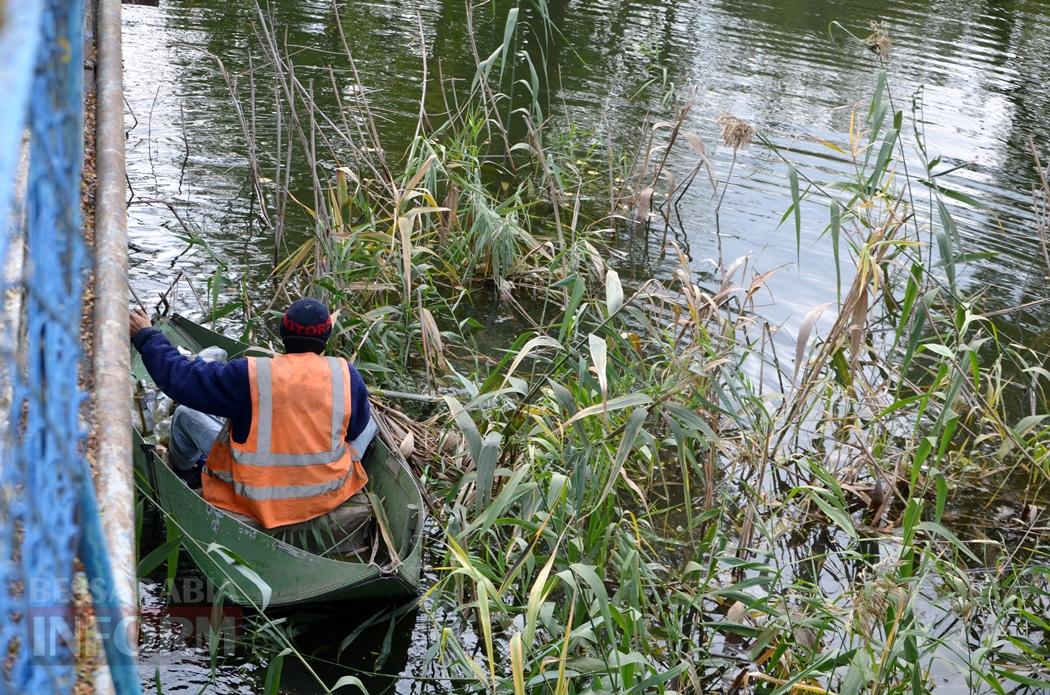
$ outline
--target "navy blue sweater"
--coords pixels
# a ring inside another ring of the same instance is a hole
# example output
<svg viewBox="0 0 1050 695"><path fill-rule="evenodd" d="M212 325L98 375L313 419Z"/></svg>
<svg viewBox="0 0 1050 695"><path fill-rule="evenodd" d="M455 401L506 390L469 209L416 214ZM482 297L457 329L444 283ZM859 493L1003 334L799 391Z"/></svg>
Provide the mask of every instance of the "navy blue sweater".
<svg viewBox="0 0 1050 695"><path fill-rule="evenodd" d="M145 367L157 386L177 403L208 414L229 419L232 439L240 444L246 440L251 427L252 411L247 359L241 358L222 363L192 360L181 354L158 329L147 328L139 331L132 341L140 353ZM346 439L350 441L357 437L368 424L370 413L367 389L360 374L353 365L349 365L351 393L351 414Z"/></svg>

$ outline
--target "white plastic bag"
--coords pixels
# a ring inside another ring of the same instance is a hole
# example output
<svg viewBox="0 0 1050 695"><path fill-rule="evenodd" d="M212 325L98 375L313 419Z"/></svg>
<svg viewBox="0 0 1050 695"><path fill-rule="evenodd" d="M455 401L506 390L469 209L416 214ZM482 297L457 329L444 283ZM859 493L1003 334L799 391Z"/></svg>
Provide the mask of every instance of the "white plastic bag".
<svg viewBox="0 0 1050 695"><path fill-rule="evenodd" d="M197 354L197 358L209 363L213 361L224 362L227 360L228 355L227 351L217 346L210 346L203 349Z"/></svg>

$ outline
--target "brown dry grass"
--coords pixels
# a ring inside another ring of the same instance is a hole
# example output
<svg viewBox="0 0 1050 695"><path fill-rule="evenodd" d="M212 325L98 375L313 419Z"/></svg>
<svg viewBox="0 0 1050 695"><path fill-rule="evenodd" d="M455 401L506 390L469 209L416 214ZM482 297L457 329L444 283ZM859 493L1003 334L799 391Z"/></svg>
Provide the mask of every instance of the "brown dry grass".
<svg viewBox="0 0 1050 695"><path fill-rule="evenodd" d="M89 269L84 276L81 316L81 339L83 350L79 378L81 388L88 396L80 413L88 431L81 449L94 474L96 467L96 438L97 426L92 405L93 381L92 359L93 355L93 323L94 307L93 274ZM81 185L81 204L83 237L90 259L94 249L96 175L95 138L95 116L96 98L93 81L93 71L85 71L84 134L84 155ZM99 658L99 644L95 630L93 606L82 582L75 582L73 606L77 624L85 627L78 631L76 644L72 645L75 661L75 675L74 694L87 695L94 692L93 681ZM85 62L93 65L95 61L95 46L85 46ZM74 568L78 574L84 571L78 559Z"/></svg>
<svg viewBox="0 0 1050 695"><path fill-rule="evenodd" d="M882 25L873 21L870 25L872 32L865 40L870 49L878 54L883 61L889 60L892 48L892 42L888 33Z"/></svg>
<svg viewBox="0 0 1050 695"><path fill-rule="evenodd" d="M718 125L722 127L722 136L724 144L736 150L749 146L753 139L755 134L755 129L750 124L743 120L729 114L722 114L717 120Z"/></svg>

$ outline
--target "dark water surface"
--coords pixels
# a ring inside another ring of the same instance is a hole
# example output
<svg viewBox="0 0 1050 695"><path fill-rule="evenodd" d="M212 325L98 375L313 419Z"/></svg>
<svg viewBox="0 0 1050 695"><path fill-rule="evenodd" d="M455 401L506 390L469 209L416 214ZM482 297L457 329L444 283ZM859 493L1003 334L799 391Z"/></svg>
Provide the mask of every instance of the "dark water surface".
<svg viewBox="0 0 1050 695"><path fill-rule="evenodd" d="M894 41L888 79L896 107L909 111L914 100L922 104L921 122L930 154L959 169L941 182L984 203L985 209L954 204L965 252L993 252L964 274L966 286L982 288L994 307L1006 308L1047 298L1048 279L1036 232L1031 200L1037 177L1026 142L1030 135L1045 153L1050 141L1050 3L1032 0L770 0L766 3L729 0L552 0L547 7L561 35L548 45L547 66L560 65L560 78L543 101L549 116L604 140L635 146L646 117L670 118L675 110L661 99L672 84L681 96L697 90L686 128L701 136L721 178L728 173L732 152L720 145L716 116L727 112L750 122L819 182L847 177L852 165L820 140L846 145L852 107L866 111L878 69L875 55L838 33L829 38L829 23L835 20L864 37L871 21L882 21ZM228 283L243 281L249 296L267 300L273 244L250 223L246 149L217 58L235 80L242 99L249 93L256 20L253 3L212 0L162 0L159 8L124 6L124 35L133 285L148 305L181 273L201 296L222 259ZM339 0L337 9L389 153L400 154L415 129L425 59L431 76L427 105L435 114L442 109L436 78L472 80L475 64L466 46L464 0L421 2ZM783 164L762 147L754 146L740 154L721 212L725 262L746 254L758 270L777 269L763 314L790 341L808 310L836 298L831 244L820 238L828 212L817 206L804 206L800 259L797 263L794 230L777 225L791 201ZM319 103L331 104L357 89L343 61L336 14L330 0L282 0L274 3L275 18L305 80L313 78ZM683 201L684 245L697 270L710 270L717 253L711 190L698 185ZM400 626L387 671L413 673L426 648L425 619ZM478 7L478 52L487 56L501 41L509 2L497 0ZM256 125L265 167L273 139L273 79L256 72ZM1041 304L1003 318L1037 346L1050 346L1050 304ZM221 669L218 690L251 691L258 673L236 664ZM656 253L633 250L623 262L638 277L667 274ZM161 676L167 692L176 692L186 669L207 681L207 652L188 656L177 674ZM193 292L182 282L170 301L192 315L200 313ZM687 147L673 151L669 167L681 178L696 164ZM215 254L186 249L184 224L198 230ZM285 683L296 692L311 692L309 679L293 672ZM430 692L423 684L404 680L399 692ZM353 627L325 626L336 642ZM157 666L171 655L158 646ZM381 651L383 633L367 649ZM334 83L324 67L334 63Z"/></svg>

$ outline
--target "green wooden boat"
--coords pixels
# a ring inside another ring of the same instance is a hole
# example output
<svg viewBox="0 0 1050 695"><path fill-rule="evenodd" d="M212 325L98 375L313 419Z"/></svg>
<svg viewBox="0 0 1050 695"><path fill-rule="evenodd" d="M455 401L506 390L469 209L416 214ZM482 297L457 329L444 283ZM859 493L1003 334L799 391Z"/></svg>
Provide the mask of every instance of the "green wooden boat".
<svg viewBox="0 0 1050 695"><path fill-rule="evenodd" d="M183 533L183 547L212 584L225 587L226 594L238 603L262 605L266 590L259 585L259 578L269 589L269 605L276 606L316 602L411 595L418 592L422 549L423 505L419 482L400 453L392 450L377 435L363 463L370 479L366 490L382 510L383 546L394 551L377 553L369 562L323 557L291 545L247 525L211 505L175 475L135 431L135 462L140 489L158 502L169 524L174 524ZM195 352L207 346L220 346L232 358L255 352L247 346L205 328L177 314L156 324L174 344ZM137 353L133 357L133 378L151 381Z"/></svg>

